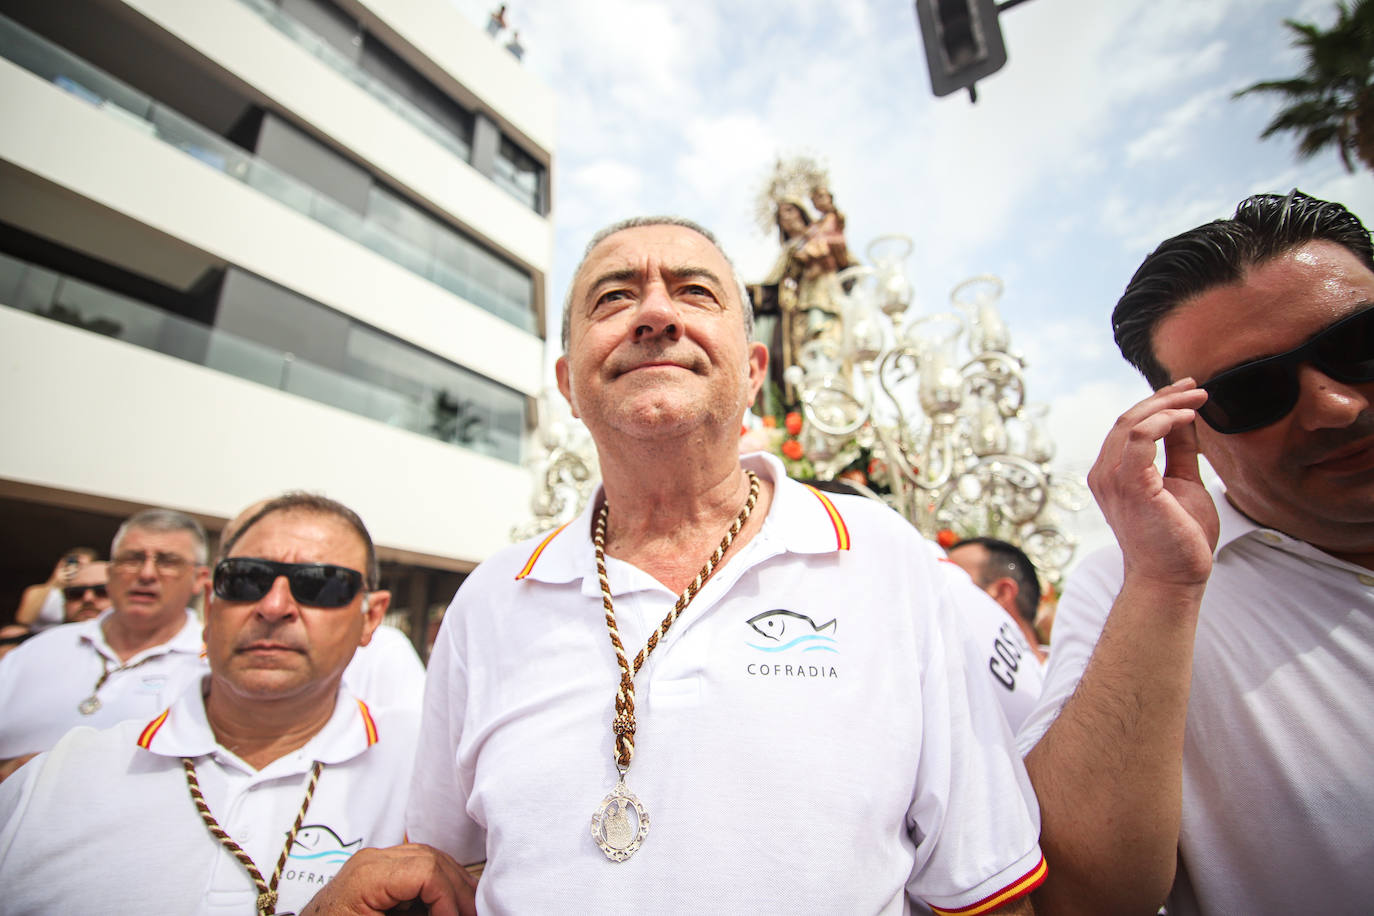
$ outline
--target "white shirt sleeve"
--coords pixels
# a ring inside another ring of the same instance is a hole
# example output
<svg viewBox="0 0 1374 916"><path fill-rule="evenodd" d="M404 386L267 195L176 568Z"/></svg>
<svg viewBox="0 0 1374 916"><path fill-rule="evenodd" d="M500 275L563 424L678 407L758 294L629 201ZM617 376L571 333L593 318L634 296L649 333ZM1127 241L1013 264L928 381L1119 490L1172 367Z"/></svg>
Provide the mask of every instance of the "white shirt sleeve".
<svg viewBox="0 0 1374 916"><path fill-rule="evenodd" d="M929 657L923 660L922 714L924 731L921 758L916 777L917 793L909 814L912 836L917 845L916 864L907 890L913 897L941 910L978 910L981 903L1023 883L1029 888L1043 875L1043 862L1038 844L1040 809L984 666L974 670L968 661L966 646L957 618L960 593L951 587L952 577L941 575L940 606L930 619Z"/></svg>
<svg viewBox="0 0 1374 916"><path fill-rule="evenodd" d="M1018 750L1024 756L1045 734L1076 687L1085 670L1123 582L1123 564L1119 549L1113 544L1095 552L1083 560L1069 578L1057 612L1052 637L1052 646L1040 700L1022 725L1017 735Z"/></svg>
<svg viewBox="0 0 1374 916"><path fill-rule="evenodd" d="M460 771L459 746L467 699L467 676L465 660L456 645L461 614L461 592L450 605L434 645L429 662L414 773L406 816L406 833L408 841L428 844L444 851L464 865L486 861L486 832L467 815L467 803L471 790L471 774Z"/></svg>

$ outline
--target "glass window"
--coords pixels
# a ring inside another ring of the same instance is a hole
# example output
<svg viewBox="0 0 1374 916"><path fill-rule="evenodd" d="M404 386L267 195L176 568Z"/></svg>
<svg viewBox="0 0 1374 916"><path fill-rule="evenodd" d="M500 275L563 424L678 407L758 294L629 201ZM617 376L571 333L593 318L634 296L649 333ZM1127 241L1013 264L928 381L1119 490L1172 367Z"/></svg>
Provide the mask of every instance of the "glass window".
<svg viewBox="0 0 1374 916"><path fill-rule="evenodd" d="M0 303L215 369L513 463L519 463L527 400L522 394L410 344L363 325L324 306L232 267L225 277L214 328L89 283L41 269L18 259L0 255Z"/></svg>
<svg viewBox="0 0 1374 916"><path fill-rule="evenodd" d="M494 162L494 179L497 184L517 199L538 213L543 213L542 192L544 169L537 161L507 138L502 137Z"/></svg>

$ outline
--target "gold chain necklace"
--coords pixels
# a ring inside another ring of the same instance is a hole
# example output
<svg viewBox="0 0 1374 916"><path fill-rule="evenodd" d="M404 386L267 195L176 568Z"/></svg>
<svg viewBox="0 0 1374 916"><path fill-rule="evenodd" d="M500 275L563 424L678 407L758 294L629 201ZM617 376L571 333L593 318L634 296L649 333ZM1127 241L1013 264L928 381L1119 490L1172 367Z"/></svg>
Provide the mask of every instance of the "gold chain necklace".
<svg viewBox="0 0 1374 916"><path fill-rule="evenodd" d="M297 833L302 825L324 765L318 760L313 763L304 798L295 820L286 837L286 841L269 884L264 878L249 855L222 828L212 814L199 786L193 761L183 756L182 761L190 794L197 809L208 830L245 868L257 888L256 913L260 916L272 916L276 913L277 889L282 872Z"/></svg>
<svg viewBox="0 0 1374 916"><path fill-rule="evenodd" d="M750 482L749 493L744 505L720 543L697 575L679 597L658 628L654 631L631 664L626 655L615 620L612 596L606 572L604 549L609 505L603 504L596 521L594 536L595 556L605 612L605 620L621 674L615 700L615 717L611 726L615 737L617 782L595 811L591 823L592 837L609 859L618 862L625 861L639 849L648 833L649 817L645 805L626 787L625 778L633 757L635 732L634 677L676 620L708 580L749 517L758 499L760 485L758 475L746 470Z"/></svg>

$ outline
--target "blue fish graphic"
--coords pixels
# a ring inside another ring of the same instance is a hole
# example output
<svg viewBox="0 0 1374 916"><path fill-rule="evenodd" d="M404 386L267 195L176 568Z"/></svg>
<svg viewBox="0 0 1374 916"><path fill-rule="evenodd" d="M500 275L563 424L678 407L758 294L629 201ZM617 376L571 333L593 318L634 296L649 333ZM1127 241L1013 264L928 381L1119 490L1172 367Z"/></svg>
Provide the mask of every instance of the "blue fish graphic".
<svg viewBox="0 0 1374 916"><path fill-rule="evenodd" d="M298 831L293 842L290 858L300 860L310 860L323 859L335 862L341 862L349 857L361 847L362 838L346 843L328 826L320 824L305 825Z"/></svg>
<svg viewBox="0 0 1374 916"><path fill-rule="evenodd" d="M837 620L833 618L824 624L817 624L808 616L786 609L774 609L758 614L746 621L756 633L768 640L770 644L760 645L749 643L750 647L768 652L781 652L804 643L811 643L802 651L821 651L836 652L834 635L837 627Z"/></svg>

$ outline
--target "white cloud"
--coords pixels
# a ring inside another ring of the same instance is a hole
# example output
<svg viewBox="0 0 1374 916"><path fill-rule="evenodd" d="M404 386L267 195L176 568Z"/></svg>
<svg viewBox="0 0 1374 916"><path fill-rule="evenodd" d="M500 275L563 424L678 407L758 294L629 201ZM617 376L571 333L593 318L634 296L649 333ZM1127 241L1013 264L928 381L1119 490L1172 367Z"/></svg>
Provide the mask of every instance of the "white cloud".
<svg viewBox="0 0 1374 916"><path fill-rule="evenodd" d="M776 240L753 227L753 197L776 155L808 151L827 161L854 254L879 234L906 233L917 245L906 265L923 311L943 310L948 289L972 273L996 272L1008 282L1003 312L1029 363L1030 397L1052 400L1050 421L1062 458L1086 471L1114 417L1147 391L1116 353L1107 325L1109 312L1139 261L1164 238L1231 212L1244 195L1293 187L1343 202L1374 222L1374 183L1367 172L1348 177L1333 154L1299 162L1291 138L1257 139L1276 103L1256 96L1230 101L1229 93L1255 80L1290 75L1301 65L1281 18L1331 21L1332 0L1062 0L1022 5L1000 17L1010 57L1006 68L980 83L976 106L965 95L931 98L923 49L910 3L757 1L727 4L721 0L523 0L510 9L528 50L525 64L548 81L559 101L553 301L557 303L590 232L628 212L680 212L713 228L748 278L760 277L776 256ZM480 25L495 2L455 0Z"/></svg>
<svg viewBox="0 0 1374 916"><path fill-rule="evenodd" d="M1118 369L1103 377L1087 381L1075 390L1055 398L1048 419L1049 429L1058 446L1058 453L1053 464L1059 474L1083 481L1095 461L1107 434L1119 416L1128 408L1149 394L1149 389L1143 380L1122 362ZM1101 545L1110 543L1115 539L1096 504L1089 498L1084 509L1066 520L1066 528L1079 538L1080 544L1074 560L1080 559Z"/></svg>
<svg viewBox="0 0 1374 916"><path fill-rule="evenodd" d="M1126 161L1133 165L1178 157L1186 148L1186 136L1202 118L1211 114L1214 108L1229 99L1229 93L1224 90L1207 90L1191 97L1159 118L1154 126L1126 145Z"/></svg>

